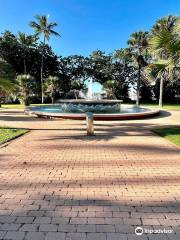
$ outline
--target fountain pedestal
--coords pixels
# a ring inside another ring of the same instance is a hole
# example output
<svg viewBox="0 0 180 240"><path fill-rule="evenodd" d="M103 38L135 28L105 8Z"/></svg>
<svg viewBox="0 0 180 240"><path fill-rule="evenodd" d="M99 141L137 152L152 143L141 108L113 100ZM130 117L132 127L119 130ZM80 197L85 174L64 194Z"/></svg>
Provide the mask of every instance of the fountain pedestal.
<svg viewBox="0 0 180 240"><path fill-rule="evenodd" d="M92 112L88 112L86 113L86 117L87 131L87 135L92 136L94 135L94 128L93 117L93 113Z"/></svg>

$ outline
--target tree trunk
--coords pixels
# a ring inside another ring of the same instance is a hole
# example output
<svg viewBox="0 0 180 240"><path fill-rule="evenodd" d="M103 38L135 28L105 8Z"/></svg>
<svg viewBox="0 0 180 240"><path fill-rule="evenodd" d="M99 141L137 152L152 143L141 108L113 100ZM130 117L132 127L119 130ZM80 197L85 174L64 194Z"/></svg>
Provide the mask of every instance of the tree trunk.
<svg viewBox="0 0 180 240"><path fill-rule="evenodd" d="M139 63L138 72L137 89L137 94L136 105L139 106L140 102L140 90L141 76L141 66Z"/></svg>
<svg viewBox="0 0 180 240"><path fill-rule="evenodd" d="M44 57L42 52L41 65L41 101L43 105L44 101L44 94L43 81L43 59Z"/></svg>
<svg viewBox="0 0 180 240"><path fill-rule="evenodd" d="M43 46L41 60L41 100L43 101L41 101L43 105L44 101L44 93L43 78L43 72L44 58L44 54L45 40L45 35L44 37Z"/></svg>
<svg viewBox="0 0 180 240"><path fill-rule="evenodd" d="M54 96L51 96L51 101L53 105L54 102Z"/></svg>
<svg viewBox="0 0 180 240"><path fill-rule="evenodd" d="M163 106L163 80L164 76L162 74L160 81L160 88L159 101L159 107L162 108Z"/></svg>
<svg viewBox="0 0 180 240"><path fill-rule="evenodd" d="M23 61L24 63L24 73L26 76L27 71L26 68L26 61L25 56Z"/></svg>
<svg viewBox="0 0 180 240"><path fill-rule="evenodd" d="M27 74L26 65L26 59L25 46L24 48L24 54L23 58L24 72L25 76Z"/></svg>
<svg viewBox="0 0 180 240"><path fill-rule="evenodd" d="M77 93L75 89L74 94L76 99L78 99Z"/></svg>

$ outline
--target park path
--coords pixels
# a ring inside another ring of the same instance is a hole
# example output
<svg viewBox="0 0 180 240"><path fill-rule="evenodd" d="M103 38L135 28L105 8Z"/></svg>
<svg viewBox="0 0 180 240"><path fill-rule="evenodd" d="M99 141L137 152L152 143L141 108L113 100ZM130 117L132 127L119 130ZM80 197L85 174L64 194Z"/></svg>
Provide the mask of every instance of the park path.
<svg viewBox="0 0 180 240"><path fill-rule="evenodd" d="M51 121L26 117L21 114L9 112L0 116L0 124L29 127L33 129L28 134L0 147L0 239L15 239L22 240L26 239L67 240L133 240L137 239L154 240L163 239L180 240L180 150L172 144L152 133L148 128L161 120L156 119L156 123L149 120L145 120L129 122L96 122L96 136L88 138L85 134L85 125L83 121ZM163 234L145 234L138 236L133 232L138 225L145 230L165 229L173 233ZM179 119L179 114L172 119ZM171 122L167 119L167 124Z"/></svg>

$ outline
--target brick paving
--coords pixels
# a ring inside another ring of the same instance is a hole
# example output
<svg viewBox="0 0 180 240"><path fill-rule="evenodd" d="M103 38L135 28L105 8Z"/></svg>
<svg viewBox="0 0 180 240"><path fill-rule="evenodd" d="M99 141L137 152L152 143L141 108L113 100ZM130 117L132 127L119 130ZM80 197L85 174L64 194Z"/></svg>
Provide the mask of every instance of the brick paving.
<svg viewBox="0 0 180 240"><path fill-rule="evenodd" d="M138 121L106 122L95 122L96 135L92 137L85 136L85 125L84 121L56 120L46 120L27 117L20 112L6 111L0 113L0 124L21 127L28 127L32 129L29 133L0 147L0 239L36 240L40 239L53 240L131 240L141 239L150 240L166 239L173 240L180 239L180 149L152 133L149 128L153 126L172 124L178 125L180 117L180 112L172 113L172 116L165 118L150 119ZM144 233L141 237L134 234L136 226L140 226L145 230L165 229L173 232L166 234L150 234Z"/></svg>

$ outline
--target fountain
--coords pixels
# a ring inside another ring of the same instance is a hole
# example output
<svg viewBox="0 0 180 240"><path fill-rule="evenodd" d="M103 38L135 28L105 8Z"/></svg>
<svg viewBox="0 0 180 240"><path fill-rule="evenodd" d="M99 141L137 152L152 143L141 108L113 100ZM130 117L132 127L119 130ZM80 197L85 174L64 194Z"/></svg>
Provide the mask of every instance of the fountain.
<svg viewBox="0 0 180 240"><path fill-rule="evenodd" d="M87 100L92 100L93 98L93 81L91 77L88 84Z"/></svg>
<svg viewBox="0 0 180 240"><path fill-rule="evenodd" d="M115 120L132 119L136 119L148 117L159 113L159 110L154 110L146 108L139 108L135 106L122 104L122 100L112 99L114 100L106 99L97 99L93 91L93 80L89 79L88 85L88 89L86 99L78 99L60 100L55 104L53 104L46 106L29 107L29 108L25 110L26 113L35 115L39 117L50 118L78 119L86 119L87 113L92 112L94 120Z"/></svg>

